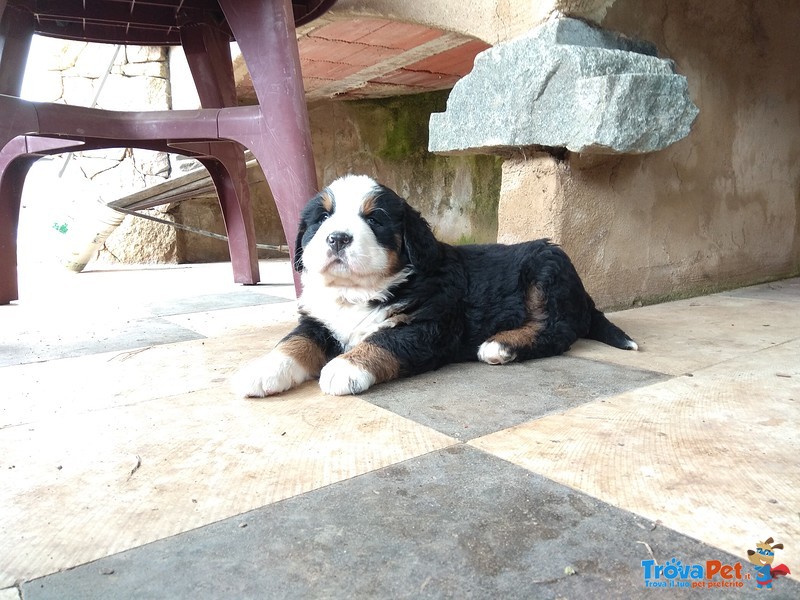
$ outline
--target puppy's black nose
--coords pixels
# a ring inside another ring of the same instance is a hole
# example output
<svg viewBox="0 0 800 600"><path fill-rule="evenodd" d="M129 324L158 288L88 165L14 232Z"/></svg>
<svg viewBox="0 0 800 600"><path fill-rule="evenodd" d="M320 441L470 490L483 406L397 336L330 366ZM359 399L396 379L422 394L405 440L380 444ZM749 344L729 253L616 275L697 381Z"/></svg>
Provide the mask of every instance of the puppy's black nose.
<svg viewBox="0 0 800 600"><path fill-rule="evenodd" d="M343 232L332 232L326 239L329 246L334 252L338 253L352 242L353 238L350 234Z"/></svg>

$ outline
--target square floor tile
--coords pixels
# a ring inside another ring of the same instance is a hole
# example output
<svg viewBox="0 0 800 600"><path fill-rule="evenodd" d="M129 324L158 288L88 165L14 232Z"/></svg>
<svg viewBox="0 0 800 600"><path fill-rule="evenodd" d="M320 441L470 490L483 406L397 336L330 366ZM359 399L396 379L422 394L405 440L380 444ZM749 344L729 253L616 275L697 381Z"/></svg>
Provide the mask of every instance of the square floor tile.
<svg viewBox="0 0 800 600"><path fill-rule="evenodd" d="M461 440L470 439L519 424L555 411L562 411L607 395L615 395L623 391L651 384L666 379L661 374L564 356L502 365L489 365L477 362L446 366L440 370L374 387L362 396L365 400Z"/></svg>
<svg viewBox="0 0 800 600"><path fill-rule="evenodd" d="M321 395L316 385L306 385L275 400L248 401L235 398L225 389L214 389L38 421L0 429L0 526L4 536L0 551L0 586L67 568L190 529L450 445L455 440L353 397L338 398Z"/></svg>
<svg viewBox="0 0 800 600"><path fill-rule="evenodd" d="M772 537L778 540L800 540L800 471L796 468L800 447L800 368L800 341L780 345L682 377L588 404L472 441L474 446L622 508L627 509L740 556L757 541ZM788 543L780 558L789 565L800 564L800 543Z"/></svg>
<svg viewBox="0 0 800 600"><path fill-rule="evenodd" d="M386 598L599 598L618 599L653 598L653 591L645 587L642 561L654 558L662 565L673 557L689 565L714 560L735 565L737 558L474 449L460 445L437 451L243 514L239 516L23 585L26 600L126 598ZM762 597L752 581L734 597ZM797 593L800 588L794 581L780 581L775 590Z"/></svg>
<svg viewBox="0 0 800 600"><path fill-rule="evenodd" d="M793 303L725 294L708 296L644 307L610 314L609 318L636 340L640 347L639 352L618 352L610 347L581 340L569 351L570 355L676 375L686 374L739 356L800 338L800 295Z"/></svg>

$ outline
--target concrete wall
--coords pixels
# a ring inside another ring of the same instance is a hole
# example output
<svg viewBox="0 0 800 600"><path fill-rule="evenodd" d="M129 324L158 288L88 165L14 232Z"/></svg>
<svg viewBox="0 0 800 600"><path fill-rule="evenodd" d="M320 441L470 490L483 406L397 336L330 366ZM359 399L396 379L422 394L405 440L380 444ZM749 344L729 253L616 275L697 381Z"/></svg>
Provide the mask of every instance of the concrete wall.
<svg viewBox="0 0 800 600"><path fill-rule="evenodd" d="M337 177L351 172L369 174L407 198L430 222L439 238L451 242L495 242L497 235L497 205L500 187L501 159L489 156L457 157L440 157L427 152L428 121L431 113L443 110L446 102L447 91L383 100L329 101L312 104L309 112L319 183L325 185Z"/></svg>
<svg viewBox="0 0 800 600"><path fill-rule="evenodd" d="M601 20L615 0L471 0L467 2L457 2L452 0L368 0L339 0L323 19L371 17L410 22L459 33L480 39L490 44L510 39L524 33L544 20L566 14L595 21Z"/></svg>
<svg viewBox="0 0 800 600"><path fill-rule="evenodd" d="M427 152L428 121L432 112L443 110L447 96L447 91L391 99L344 101L320 101L309 107L309 113L318 179L322 186L347 173L369 174L404 196L423 213L441 239L454 243L493 242L497 240L497 205L500 191L501 159L492 156L442 157ZM258 242L272 245L285 243L274 201L261 169L256 164L248 172ZM170 215L182 224L224 234L219 206L215 197L208 196L181 203L170 208ZM225 242L177 230L176 256L179 262L197 262L227 260L229 251ZM261 252L262 256L275 255Z"/></svg>
<svg viewBox="0 0 800 600"><path fill-rule="evenodd" d="M714 0L700 3L689 0L618 0L608 11L602 26L654 42L688 79L690 92L700 111L689 137L656 154L589 159L575 154L559 158L543 154L516 157L504 164L498 235L503 242L549 234L571 253L588 287L602 306L620 306L700 293L794 275L800 271L800 230L798 190L800 183L800 79L792 65L800 50L796 27L800 19L800 5L792 1Z"/></svg>
<svg viewBox="0 0 800 600"><path fill-rule="evenodd" d="M253 161L248 166L247 174L249 191L256 225L256 242L260 244L275 245L285 244L285 239L278 212L262 171L258 164ZM170 215L179 223L202 230L224 235L225 230L220 207L216 194L209 194L170 206ZM224 241L181 230L175 230L177 254L178 261L191 263L225 261L229 260L228 244ZM269 258L284 257L285 253L273 250L260 249L258 253L260 258Z"/></svg>

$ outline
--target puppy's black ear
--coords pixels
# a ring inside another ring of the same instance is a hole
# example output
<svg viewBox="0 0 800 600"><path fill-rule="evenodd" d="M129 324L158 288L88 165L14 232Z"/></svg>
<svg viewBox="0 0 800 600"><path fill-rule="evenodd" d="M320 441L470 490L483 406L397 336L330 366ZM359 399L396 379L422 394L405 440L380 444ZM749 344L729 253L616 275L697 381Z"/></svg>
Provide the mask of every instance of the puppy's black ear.
<svg viewBox="0 0 800 600"><path fill-rule="evenodd" d="M417 270L424 270L437 262L439 254L439 243L433 234L429 225L417 210L405 202L404 211L404 232L403 236L404 252L410 264Z"/></svg>
<svg viewBox="0 0 800 600"><path fill-rule="evenodd" d="M310 225L313 221L313 211L320 201L320 193L307 202L301 213L298 225L298 229L295 241L293 266L297 272L302 272L304 267L302 259L303 253L303 239Z"/></svg>
<svg viewBox="0 0 800 600"><path fill-rule="evenodd" d="M296 271L301 273L303 270L303 266L302 257L303 253L302 240L307 228L306 220L302 215L298 227L298 232L296 237L294 253L294 259L293 264Z"/></svg>

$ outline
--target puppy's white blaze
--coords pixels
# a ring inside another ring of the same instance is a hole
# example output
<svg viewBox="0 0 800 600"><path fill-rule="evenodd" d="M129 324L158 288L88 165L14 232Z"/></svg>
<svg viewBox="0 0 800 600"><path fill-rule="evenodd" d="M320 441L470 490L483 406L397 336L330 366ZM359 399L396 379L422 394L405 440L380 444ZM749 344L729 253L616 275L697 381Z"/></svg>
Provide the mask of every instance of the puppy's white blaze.
<svg viewBox="0 0 800 600"><path fill-rule="evenodd" d="M285 391L311 378L310 373L293 358L276 349L268 354L249 363L233 376L231 380L231 386L236 394L243 397L265 397Z"/></svg>
<svg viewBox="0 0 800 600"><path fill-rule="evenodd" d="M495 365L500 364L505 364L512 361L516 358L516 354L497 341L483 342L478 351L478 359L489 364Z"/></svg>
<svg viewBox="0 0 800 600"><path fill-rule="evenodd" d="M371 387L376 382L375 375L353 364L345 358L340 356L333 359L322 369L319 380L320 388L324 393L332 395L347 395L360 393Z"/></svg>
<svg viewBox="0 0 800 600"><path fill-rule="evenodd" d="M380 186L377 182L369 176L363 175L354 175L350 174L342 177L334 181L327 187L333 196L336 204L336 209L344 208L350 212L354 211L357 214L363 199L375 191Z"/></svg>

